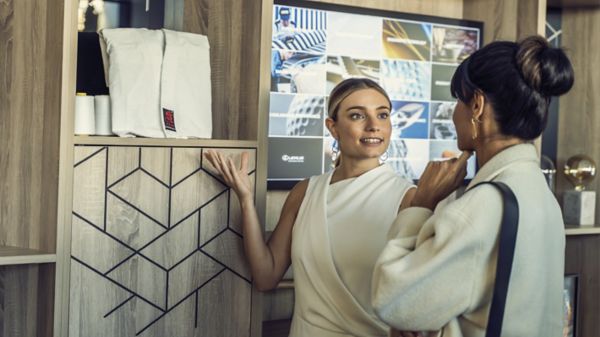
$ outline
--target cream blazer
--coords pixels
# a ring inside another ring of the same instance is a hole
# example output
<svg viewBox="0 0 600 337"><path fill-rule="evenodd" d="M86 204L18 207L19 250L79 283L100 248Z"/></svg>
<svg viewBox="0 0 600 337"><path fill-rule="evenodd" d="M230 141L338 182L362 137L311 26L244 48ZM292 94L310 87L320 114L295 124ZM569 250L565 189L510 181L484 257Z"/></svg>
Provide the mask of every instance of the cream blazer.
<svg viewBox="0 0 600 337"><path fill-rule="evenodd" d="M530 144L520 144L509 148L496 155L480 169L463 196L432 213L429 209L413 207L400 212L389 234L390 240L377 261L372 281L372 300L375 311L383 321L400 330L421 331L434 331L428 335L448 337L472 337L485 335L494 282L497 256L497 240L503 203L500 193L492 186L485 185L469 190L477 183L491 180L504 182L514 191L519 204L519 227L502 331L502 337L557 337L562 335L562 311L565 235L561 211L541 172L535 147Z"/></svg>

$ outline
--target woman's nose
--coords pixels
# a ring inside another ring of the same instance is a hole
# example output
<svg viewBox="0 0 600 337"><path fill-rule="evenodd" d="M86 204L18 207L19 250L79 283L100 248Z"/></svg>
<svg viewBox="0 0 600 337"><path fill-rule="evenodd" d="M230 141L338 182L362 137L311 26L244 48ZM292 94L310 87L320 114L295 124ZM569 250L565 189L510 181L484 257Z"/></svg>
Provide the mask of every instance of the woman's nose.
<svg viewBox="0 0 600 337"><path fill-rule="evenodd" d="M380 126L381 121L377 120L379 119L372 118L368 118L367 120L366 131L373 132L375 132L380 131L381 127Z"/></svg>

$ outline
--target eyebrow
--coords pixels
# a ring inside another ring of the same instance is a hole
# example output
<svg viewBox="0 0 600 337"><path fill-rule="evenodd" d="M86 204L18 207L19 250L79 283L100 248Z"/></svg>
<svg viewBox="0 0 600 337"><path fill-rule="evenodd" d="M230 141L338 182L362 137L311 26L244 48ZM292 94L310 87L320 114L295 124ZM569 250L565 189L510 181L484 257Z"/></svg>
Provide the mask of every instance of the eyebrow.
<svg viewBox="0 0 600 337"><path fill-rule="evenodd" d="M366 110L367 109L363 106L351 106L346 109L346 111L353 109L364 110ZM376 110L383 109L391 109L391 107L382 105L382 106L377 107Z"/></svg>

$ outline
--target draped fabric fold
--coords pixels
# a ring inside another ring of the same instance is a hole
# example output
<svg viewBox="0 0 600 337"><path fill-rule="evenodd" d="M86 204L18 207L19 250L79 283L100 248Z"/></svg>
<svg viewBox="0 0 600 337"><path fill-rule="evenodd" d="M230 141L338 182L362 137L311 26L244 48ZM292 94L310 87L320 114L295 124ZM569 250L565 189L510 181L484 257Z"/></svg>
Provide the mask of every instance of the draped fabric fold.
<svg viewBox="0 0 600 337"><path fill-rule="evenodd" d="M386 236L391 224L397 215L399 205L404 194L412 185L397 175L390 166L385 164L365 173L346 185L339 197L344 206L335 208L343 215L335 220L348 222L334 225L348 226L348 230L343 237L330 238L330 226L327 214L327 197L333 172L311 178L293 230L292 249L292 263L296 292L294 314L290 337L311 336L332 337L343 336L386 336L389 328L376 317L370 305L370 278L376 258L386 243ZM336 240L336 247L343 247L337 243L343 242L346 248L354 246L356 259L360 261L361 255L370 256L366 263L352 263L352 256L343 255L344 259L335 260L330 239ZM364 273L367 277L369 284L354 284L355 279L350 277L353 268L357 269L355 274ZM366 300L361 296L363 290L367 295Z"/></svg>

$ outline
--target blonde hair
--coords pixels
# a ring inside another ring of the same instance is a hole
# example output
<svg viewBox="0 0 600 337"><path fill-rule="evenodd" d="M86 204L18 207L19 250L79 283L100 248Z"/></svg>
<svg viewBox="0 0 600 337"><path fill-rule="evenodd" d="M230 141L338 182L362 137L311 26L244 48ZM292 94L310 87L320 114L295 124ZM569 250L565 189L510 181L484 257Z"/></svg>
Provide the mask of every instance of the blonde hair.
<svg viewBox="0 0 600 337"><path fill-rule="evenodd" d="M337 116L341 103L350 95L358 90L369 89L374 89L384 96L388 102L391 108L392 104L387 92L376 82L367 78L349 78L337 84L331 91L328 101L328 117L335 121L337 120ZM335 161L334 166L336 167L340 165L341 159L341 153L338 149L338 156Z"/></svg>

